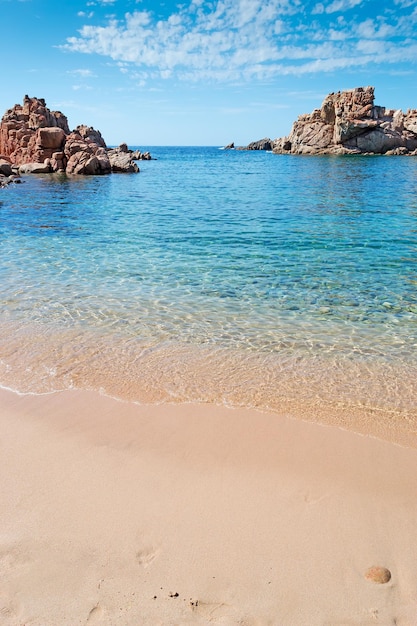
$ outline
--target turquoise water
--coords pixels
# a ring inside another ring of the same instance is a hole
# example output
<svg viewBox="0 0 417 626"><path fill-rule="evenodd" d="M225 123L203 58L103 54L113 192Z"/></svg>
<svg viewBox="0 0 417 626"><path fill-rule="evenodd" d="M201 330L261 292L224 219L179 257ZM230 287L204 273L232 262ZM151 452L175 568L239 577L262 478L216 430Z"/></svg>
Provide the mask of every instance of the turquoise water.
<svg viewBox="0 0 417 626"><path fill-rule="evenodd" d="M25 177L25 185L7 187L0 195L1 268L0 273L0 384L24 392L38 393L73 387L91 388L138 401L209 401L279 410L322 409L377 412L381 420L393 415L410 423L415 419L417 367L417 158L374 157L298 157L259 152L222 151L216 148L149 148L157 160L140 163L141 174L69 179L61 175Z"/></svg>

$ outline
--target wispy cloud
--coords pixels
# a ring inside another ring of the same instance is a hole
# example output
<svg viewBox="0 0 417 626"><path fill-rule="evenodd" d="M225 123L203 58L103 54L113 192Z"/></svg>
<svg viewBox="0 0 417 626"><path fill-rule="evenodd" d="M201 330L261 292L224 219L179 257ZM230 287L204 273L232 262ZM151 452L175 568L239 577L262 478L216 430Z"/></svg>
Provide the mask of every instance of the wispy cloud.
<svg viewBox="0 0 417 626"><path fill-rule="evenodd" d="M313 12L318 14L323 13L331 14L332 13L343 12L357 6L362 4L365 0L334 0L327 5L324 3L319 3L314 7Z"/></svg>
<svg viewBox="0 0 417 626"><path fill-rule="evenodd" d="M417 6L417 0L394 0L394 4L403 8L408 8L412 6Z"/></svg>
<svg viewBox="0 0 417 626"><path fill-rule="evenodd" d="M63 47L71 51L105 56L120 64L121 72L133 70L142 72L141 80L175 78L190 81L208 80L217 81L268 80L278 75L300 75L334 71L344 68L358 68L377 63L416 62L417 39L414 32L417 21L416 0L393 0L400 10L369 0L334 0L318 3L312 2L308 11L303 0L217 0L213 2L202 0L190 0L162 20L149 11L137 11L126 13L122 19L111 18L103 25L84 25L77 36L69 38Z"/></svg>
<svg viewBox="0 0 417 626"><path fill-rule="evenodd" d="M87 2L87 6L103 5L106 6L115 4L116 0L91 0Z"/></svg>
<svg viewBox="0 0 417 626"><path fill-rule="evenodd" d="M76 76L80 78L90 78L95 76L95 74L89 69L73 69L75 70L70 70L66 73Z"/></svg>

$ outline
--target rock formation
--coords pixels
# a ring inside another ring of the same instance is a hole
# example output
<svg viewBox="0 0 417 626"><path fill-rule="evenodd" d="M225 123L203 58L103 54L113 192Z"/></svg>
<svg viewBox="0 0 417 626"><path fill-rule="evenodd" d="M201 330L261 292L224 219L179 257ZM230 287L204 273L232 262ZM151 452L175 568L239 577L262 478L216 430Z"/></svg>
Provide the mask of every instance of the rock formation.
<svg viewBox="0 0 417 626"><path fill-rule="evenodd" d="M404 112L374 105L374 87L360 87L352 90L328 94L320 108L309 114L300 115L294 123L289 136L273 141L273 151L277 153L294 154L404 154L417 155L417 108Z"/></svg>
<svg viewBox="0 0 417 626"><path fill-rule="evenodd" d="M270 138L265 138L260 140L252 142L246 146L237 146L236 148L234 142L233 142L223 147L224 150L230 150L247 151L245 150L254 151L272 151L274 143Z"/></svg>
<svg viewBox="0 0 417 626"><path fill-rule="evenodd" d="M113 171L122 172L140 172L131 150L127 150L123 160L113 158L112 151L107 149L106 144L99 131L85 125L81 125L71 132L65 115L58 111L50 111L46 106L44 99L31 98L26 95L22 105L16 105L5 113L0 123L0 162L7 162L13 169L13 173L33 173L65 172L69 174L81 174L85 175L106 174Z"/></svg>
<svg viewBox="0 0 417 626"><path fill-rule="evenodd" d="M152 158L149 152L142 153L138 150L134 151L129 149L127 145L123 143L116 148L108 149L107 152L111 165L113 171L139 171L138 167L134 161L139 160L151 160Z"/></svg>
<svg viewBox="0 0 417 626"><path fill-rule="evenodd" d="M271 151L273 148L274 143L271 139L267 138L265 138L260 140L252 142L249 145L244 148L239 147L238 150L256 150Z"/></svg>

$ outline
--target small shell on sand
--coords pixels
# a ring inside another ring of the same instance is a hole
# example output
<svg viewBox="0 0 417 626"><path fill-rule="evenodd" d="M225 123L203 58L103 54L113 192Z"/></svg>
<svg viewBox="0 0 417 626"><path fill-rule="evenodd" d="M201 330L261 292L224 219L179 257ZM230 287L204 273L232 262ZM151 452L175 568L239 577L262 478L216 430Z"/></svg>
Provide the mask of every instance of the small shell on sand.
<svg viewBox="0 0 417 626"><path fill-rule="evenodd" d="M370 581L379 584L384 584L389 582L391 578L391 572L387 568L378 566L373 566L368 569L365 573L365 578Z"/></svg>

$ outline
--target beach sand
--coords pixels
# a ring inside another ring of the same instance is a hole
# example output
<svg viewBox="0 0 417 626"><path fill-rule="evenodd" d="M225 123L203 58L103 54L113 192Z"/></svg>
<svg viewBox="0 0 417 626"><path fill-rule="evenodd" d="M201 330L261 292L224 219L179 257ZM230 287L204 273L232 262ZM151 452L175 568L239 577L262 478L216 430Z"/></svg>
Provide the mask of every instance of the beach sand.
<svg viewBox="0 0 417 626"><path fill-rule="evenodd" d="M117 401L92 392L71 391L41 396L20 396L3 390L0 394L1 499L0 518L0 623L10 625L62 626L84 624L152 626L213 624L251 626L278 625L282 626L417 625L417 450L331 427L248 410L202 405L138 405ZM386 567L391 573L390 581L380 584L366 578L366 571L372 566Z"/></svg>

